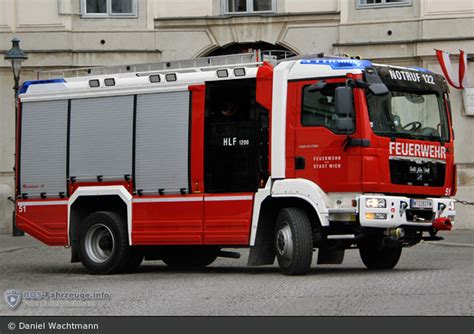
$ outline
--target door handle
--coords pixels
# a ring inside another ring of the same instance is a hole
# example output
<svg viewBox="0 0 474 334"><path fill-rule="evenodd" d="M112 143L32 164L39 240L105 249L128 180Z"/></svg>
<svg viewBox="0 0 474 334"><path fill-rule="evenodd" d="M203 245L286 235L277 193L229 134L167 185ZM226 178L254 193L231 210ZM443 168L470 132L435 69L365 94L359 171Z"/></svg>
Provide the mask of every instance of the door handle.
<svg viewBox="0 0 474 334"><path fill-rule="evenodd" d="M295 157L295 170L300 170L305 169L305 164L306 166L305 159L304 157L297 156L299 157Z"/></svg>

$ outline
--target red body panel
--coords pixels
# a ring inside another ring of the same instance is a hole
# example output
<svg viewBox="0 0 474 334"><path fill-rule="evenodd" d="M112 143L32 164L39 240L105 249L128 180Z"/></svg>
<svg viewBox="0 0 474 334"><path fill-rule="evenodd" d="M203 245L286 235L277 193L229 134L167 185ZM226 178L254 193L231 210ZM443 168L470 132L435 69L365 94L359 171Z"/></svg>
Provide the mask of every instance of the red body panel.
<svg viewBox="0 0 474 334"><path fill-rule="evenodd" d="M250 231L253 202L253 194L249 193L245 194L232 194L232 196L219 194L205 196L204 220L204 244L231 245L248 245Z"/></svg>
<svg viewBox="0 0 474 334"><path fill-rule="evenodd" d="M136 245L195 245L204 244L227 245L247 245L249 241L250 228L253 203L253 194L198 195L147 197L135 197L132 212L132 242Z"/></svg>
<svg viewBox="0 0 474 334"><path fill-rule="evenodd" d="M186 244L190 245L202 244L203 224L203 195L187 195L178 197L174 196L146 197L135 197L132 207L132 243L138 245L159 245ZM151 202L138 202L136 201L147 201Z"/></svg>
<svg viewBox="0 0 474 334"><path fill-rule="evenodd" d="M308 179L316 183L326 192L361 192L361 149L357 147L348 147L344 150L344 144L347 138L346 134L337 134L322 126L305 126L301 124L302 91L305 86L316 82L316 80L289 82L288 93L287 133L286 142L286 176ZM360 115L356 113L356 131L350 136L359 139L362 135ZM295 157L302 157L305 161L305 168L295 170ZM329 83L345 82L345 78L325 80ZM357 105L360 96L355 93L355 101Z"/></svg>
<svg viewBox="0 0 474 334"><path fill-rule="evenodd" d="M269 124L272 124L272 112L273 76L273 66L266 62L258 69L256 81L256 102L266 108L269 112L269 119L268 117ZM271 144L272 128L273 127L269 126L268 133L268 168L271 176Z"/></svg>
<svg viewBox="0 0 474 334"><path fill-rule="evenodd" d="M265 62L258 70L256 80L256 101L265 108L270 111L272 110L272 101L273 79L273 67L269 64Z"/></svg>
<svg viewBox="0 0 474 334"><path fill-rule="evenodd" d="M205 85L197 85L188 87L192 95L191 100L192 98L191 141L191 148L190 167L191 189L191 193L200 193L204 192L204 128L205 106Z"/></svg>
<svg viewBox="0 0 474 334"><path fill-rule="evenodd" d="M16 219L16 223L19 228L44 243L51 246L62 246L67 245L68 238L67 233L67 214L68 206L66 200L46 200L42 201L32 200L30 201L26 200L17 202ZM56 201L58 204L54 205Z"/></svg>
<svg viewBox="0 0 474 334"><path fill-rule="evenodd" d="M447 150L446 157L446 175L445 184L441 187L430 187L416 186L392 184L390 178L389 160L390 156L390 138L382 137L373 134L370 136L371 148L363 148L363 192L370 192L391 193L406 194L417 194L431 196L447 196L452 194L453 190L453 175L454 157L452 151L453 144L449 143L444 144ZM439 142L431 142L416 140L401 139L397 138L396 143L425 145L437 147L441 147Z"/></svg>

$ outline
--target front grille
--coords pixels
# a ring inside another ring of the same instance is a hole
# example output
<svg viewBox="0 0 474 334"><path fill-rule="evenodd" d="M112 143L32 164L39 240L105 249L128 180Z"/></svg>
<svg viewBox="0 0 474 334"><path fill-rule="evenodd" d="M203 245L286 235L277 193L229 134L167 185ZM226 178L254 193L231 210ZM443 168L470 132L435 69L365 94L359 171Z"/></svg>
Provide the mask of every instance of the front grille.
<svg viewBox="0 0 474 334"><path fill-rule="evenodd" d="M443 186L445 182L446 164L437 162L425 161L418 161L395 159L390 159L390 167L391 183L394 184L406 185L423 186L439 187Z"/></svg>

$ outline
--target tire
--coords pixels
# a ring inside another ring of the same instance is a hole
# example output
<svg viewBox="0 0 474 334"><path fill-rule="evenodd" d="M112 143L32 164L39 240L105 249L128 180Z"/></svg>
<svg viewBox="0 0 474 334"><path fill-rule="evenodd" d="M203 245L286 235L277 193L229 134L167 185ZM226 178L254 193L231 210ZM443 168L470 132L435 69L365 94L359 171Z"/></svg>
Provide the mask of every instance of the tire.
<svg viewBox="0 0 474 334"><path fill-rule="evenodd" d="M111 274L129 271L137 268L141 263L143 259L143 254L130 247L128 241L128 235L126 225L122 217L114 212L104 211L100 211L91 214L84 219L79 228L78 235L78 255L81 262L88 271L93 274Z"/></svg>
<svg viewBox="0 0 474 334"><path fill-rule="evenodd" d="M313 250L312 230L309 218L304 210L297 208L286 208L281 210L277 218L275 234L275 251L280 269L285 275L305 275L310 269L312 260Z"/></svg>
<svg viewBox="0 0 474 334"><path fill-rule="evenodd" d="M386 270L393 269L397 264L400 258L402 250L401 246L387 248L382 246L382 243L377 240L369 240L359 245L359 251L361 259L364 264L368 269L373 270Z"/></svg>
<svg viewBox="0 0 474 334"><path fill-rule="evenodd" d="M183 248L182 248L173 248L168 251L162 256L162 260L168 267L176 269L196 269L205 267L213 263L216 259L218 250L212 249Z"/></svg>

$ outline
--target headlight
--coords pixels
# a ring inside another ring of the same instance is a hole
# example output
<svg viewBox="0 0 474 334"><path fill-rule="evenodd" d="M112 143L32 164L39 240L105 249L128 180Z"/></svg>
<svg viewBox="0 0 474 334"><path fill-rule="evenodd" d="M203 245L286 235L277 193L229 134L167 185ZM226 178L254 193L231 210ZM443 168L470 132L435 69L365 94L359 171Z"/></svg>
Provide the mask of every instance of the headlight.
<svg viewBox="0 0 474 334"><path fill-rule="evenodd" d="M386 208L386 200L381 198L367 198L365 202L366 207L369 208Z"/></svg>

